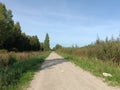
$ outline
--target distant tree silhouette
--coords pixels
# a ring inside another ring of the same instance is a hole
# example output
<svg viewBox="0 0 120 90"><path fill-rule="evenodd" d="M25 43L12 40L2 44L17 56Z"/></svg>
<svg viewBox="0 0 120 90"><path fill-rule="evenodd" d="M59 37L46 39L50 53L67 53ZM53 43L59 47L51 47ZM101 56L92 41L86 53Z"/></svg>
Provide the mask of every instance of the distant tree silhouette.
<svg viewBox="0 0 120 90"><path fill-rule="evenodd" d="M47 32L44 42L44 51L49 51L50 50L49 37L48 33Z"/></svg>

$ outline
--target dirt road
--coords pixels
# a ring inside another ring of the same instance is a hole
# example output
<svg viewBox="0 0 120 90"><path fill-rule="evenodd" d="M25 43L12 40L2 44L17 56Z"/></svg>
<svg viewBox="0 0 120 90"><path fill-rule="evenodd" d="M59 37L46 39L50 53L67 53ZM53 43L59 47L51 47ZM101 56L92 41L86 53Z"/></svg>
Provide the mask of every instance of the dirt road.
<svg viewBox="0 0 120 90"><path fill-rule="evenodd" d="M109 86L106 85L108 84L103 83L101 79L99 79L92 75L88 72L87 72L76 66L70 62L69 62L65 60L60 56L58 55L54 52L52 52L43 64L41 70L36 73L28 89L26 90L120 90L120 89L111 87Z"/></svg>

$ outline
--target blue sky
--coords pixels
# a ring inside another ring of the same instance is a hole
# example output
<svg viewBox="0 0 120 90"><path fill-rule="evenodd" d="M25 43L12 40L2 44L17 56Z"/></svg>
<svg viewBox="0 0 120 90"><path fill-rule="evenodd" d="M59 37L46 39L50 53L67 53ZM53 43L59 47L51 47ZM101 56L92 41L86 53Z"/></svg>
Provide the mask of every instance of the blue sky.
<svg viewBox="0 0 120 90"><path fill-rule="evenodd" d="M64 46L73 46L71 45L76 44L79 46L83 46L95 41L98 35L101 39L105 39L106 36L111 37L112 35L115 37L119 36L120 30L120 0L1 0L1 2L5 4L7 8L7 9L11 9L13 12L13 18L15 22L19 21L21 25L22 31L29 35L37 35L40 41L43 42L46 33L49 33L51 47L55 46L58 43Z"/></svg>

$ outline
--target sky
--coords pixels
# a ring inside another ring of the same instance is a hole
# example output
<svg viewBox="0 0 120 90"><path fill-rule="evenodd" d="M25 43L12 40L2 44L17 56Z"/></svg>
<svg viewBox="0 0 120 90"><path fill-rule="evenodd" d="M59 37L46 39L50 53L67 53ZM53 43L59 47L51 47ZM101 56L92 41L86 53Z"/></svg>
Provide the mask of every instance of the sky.
<svg viewBox="0 0 120 90"><path fill-rule="evenodd" d="M99 35L99 38L103 40L107 37L111 37L112 36L116 37L119 36L120 32L120 0L0 0L0 2L4 3L6 5L7 9L11 9L13 13L13 18L15 22L19 21L21 26L22 32L24 32L28 35L37 35L41 43L42 42L43 42L45 38L46 33L48 33L50 38L50 43L51 47L53 47L57 44L61 44L61 45L66 47L74 45L82 46L90 44L94 42L97 38Z"/></svg>

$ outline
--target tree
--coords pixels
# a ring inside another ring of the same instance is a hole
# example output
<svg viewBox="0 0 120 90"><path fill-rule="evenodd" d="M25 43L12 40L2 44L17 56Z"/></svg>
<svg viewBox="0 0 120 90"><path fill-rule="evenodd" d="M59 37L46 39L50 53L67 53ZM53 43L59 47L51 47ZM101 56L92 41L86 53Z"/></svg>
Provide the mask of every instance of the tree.
<svg viewBox="0 0 120 90"><path fill-rule="evenodd" d="M40 44L40 50L43 51L44 49L44 43L42 41Z"/></svg>
<svg viewBox="0 0 120 90"><path fill-rule="evenodd" d="M14 22L12 18L13 17L12 12L11 10L7 10L5 5L1 3L0 4L0 49L5 49L9 51L13 50L16 51L33 51L40 50L40 44L39 40L37 36L29 36L24 33L23 34L20 26L20 23L18 22L14 24ZM49 46L49 36L47 36L45 43L45 44L46 49L48 49L50 48L46 46L47 45Z"/></svg>
<svg viewBox="0 0 120 90"><path fill-rule="evenodd" d="M18 21L14 26L13 30L13 34L12 32L14 38L12 39L14 40L13 45L14 43L13 47L19 49L20 41L21 34L21 30L20 23Z"/></svg>
<svg viewBox="0 0 120 90"><path fill-rule="evenodd" d="M59 44L55 44L57 45L52 49L54 50L61 49L63 47Z"/></svg>
<svg viewBox="0 0 120 90"><path fill-rule="evenodd" d="M0 49L5 48L9 49L10 48L12 44L8 42L12 35L11 34L13 29L14 23L12 19L12 11L11 10L7 10L4 4L0 3ZM7 45L8 44L10 45Z"/></svg>
<svg viewBox="0 0 120 90"><path fill-rule="evenodd" d="M30 43L30 50L36 50L34 51L40 50L40 44L39 40L37 36L33 36L29 38L30 40L29 45Z"/></svg>
<svg viewBox="0 0 120 90"><path fill-rule="evenodd" d="M50 50L49 37L48 33L47 32L44 42L44 49L45 51L49 51Z"/></svg>

